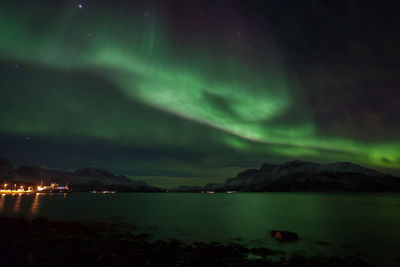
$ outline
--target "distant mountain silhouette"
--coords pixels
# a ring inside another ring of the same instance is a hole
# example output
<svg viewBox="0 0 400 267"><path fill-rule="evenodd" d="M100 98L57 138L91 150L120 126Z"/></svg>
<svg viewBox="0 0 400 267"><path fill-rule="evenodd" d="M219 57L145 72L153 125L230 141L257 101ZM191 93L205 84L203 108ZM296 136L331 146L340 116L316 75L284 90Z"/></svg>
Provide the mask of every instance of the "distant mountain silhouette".
<svg viewBox="0 0 400 267"><path fill-rule="evenodd" d="M149 185L142 181L134 181L124 176L120 175L117 176L105 169L97 168L84 168L73 172L61 170L47 169L36 166L23 166L14 170L10 162L6 159L0 159L0 182L13 182L11 181L25 182L31 184L39 184L43 181L43 184L57 183L63 185L67 183L72 190L77 191L88 191L95 190L99 191L106 190L111 190L129 192L159 192L163 190Z"/></svg>
<svg viewBox="0 0 400 267"><path fill-rule="evenodd" d="M80 169L74 172L73 174L79 177L83 177L99 179L101 181L105 182L105 183L109 182L116 183L130 183L134 182L130 179L126 177L121 175L117 176L108 171L109 170L98 168L83 168L85 169ZM145 184L144 182L141 183Z"/></svg>
<svg viewBox="0 0 400 267"><path fill-rule="evenodd" d="M7 179L14 179L15 177L15 173L13 169L12 164L6 159L0 159L0 178Z"/></svg>
<svg viewBox="0 0 400 267"><path fill-rule="evenodd" d="M183 185L170 190L171 192L230 191L257 192L270 191L384 191L400 191L400 178L384 174L369 168L348 162L340 162L328 164L321 164L297 160L279 164L273 164L263 163L259 169L250 169L239 173L233 178L228 178L222 183L208 184L204 187ZM13 169L12 164L6 159L0 159L0 182L23 182L27 184L38 184L42 182L46 184L53 182L63 185L67 183L74 191L111 190L122 192L161 192L165 190L149 185L142 181L134 181L123 175L116 175L105 169L88 167L71 172L62 170L48 169L36 166L23 166L17 169Z"/></svg>
<svg viewBox="0 0 400 267"><path fill-rule="evenodd" d="M371 191L394 190L400 190L400 178L383 174L377 171L348 162L340 162L328 164L320 164L311 162L295 160L281 164L271 164L263 163L260 169L251 169L241 172L234 178L230 178L219 184L209 184L204 187L204 190L221 191L231 190L240 191L330 191Z"/></svg>

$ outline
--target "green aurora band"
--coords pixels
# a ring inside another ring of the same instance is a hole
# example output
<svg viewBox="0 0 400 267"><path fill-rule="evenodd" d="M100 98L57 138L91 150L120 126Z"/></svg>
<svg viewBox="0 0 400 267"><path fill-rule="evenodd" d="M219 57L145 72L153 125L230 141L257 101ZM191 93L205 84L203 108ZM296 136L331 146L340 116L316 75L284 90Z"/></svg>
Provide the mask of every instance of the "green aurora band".
<svg viewBox="0 0 400 267"><path fill-rule="evenodd" d="M1 120L0 129L2 133L10 136L27 135L44 137L71 136L94 138L125 146L150 143L172 147L180 145L189 146L202 137L196 130L180 129L184 132L176 138L170 136L177 130L170 130L181 123L162 122L157 114L166 114L166 120L187 121L199 128L209 128L216 133L214 141L241 154L275 155L290 159L301 158L319 159L323 161L348 160L380 168L398 169L400 160L400 142L376 138L373 142L353 138L335 137L321 134L303 98L293 92L302 92L301 84L294 71L287 66L283 53L272 37L264 57L259 60L250 60L233 45L216 44L209 40L201 44L187 45L179 41L174 30L162 21L162 15L148 17L138 16L128 23L119 21L117 14L100 19L99 11L83 15L81 10L66 7L59 13L52 15L52 23L42 19L43 12L28 12L17 15L11 6L1 6L0 11L0 57L7 62L16 62L37 68L21 82L25 87L24 110L16 111ZM114 108L106 113L100 111L102 118L96 118L107 95L107 86L126 98L133 105L145 105L145 111L139 109L125 110L116 103L109 104ZM41 69L57 72L81 73L83 77L70 82L40 74ZM85 107L78 98L93 96L100 99L95 110ZM280 122L280 118L295 106L295 112L301 111L300 119ZM35 94L47 98L48 103L45 108L38 107ZM68 91L68 87L77 87L91 92L76 95L77 90ZM63 114L68 114L74 119L57 122ZM62 88L64 93L60 96L53 90L45 87ZM146 110L155 110L149 118L144 119ZM206 144L208 140L200 140L200 144ZM1 111L6 114L4 104ZM87 81L91 76L95 81ZM41 124L36 123L40 117ZM269 58L267 63L263 58ZM31 116L26 116L28 110Z"/></svg>

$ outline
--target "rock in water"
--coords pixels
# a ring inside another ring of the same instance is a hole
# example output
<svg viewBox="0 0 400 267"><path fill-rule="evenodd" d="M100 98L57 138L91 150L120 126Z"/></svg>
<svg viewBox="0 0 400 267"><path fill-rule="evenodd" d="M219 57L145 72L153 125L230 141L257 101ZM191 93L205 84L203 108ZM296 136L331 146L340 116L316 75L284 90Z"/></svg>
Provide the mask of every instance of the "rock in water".
<svg viewBox="0 0 400 267"><path fill-rule="evenodd" d="M285 242L288 241L295 241L299 240L299 235L298 237L297 233L286 231L271 230L270 233L270 235L279 241Z"/></svg>

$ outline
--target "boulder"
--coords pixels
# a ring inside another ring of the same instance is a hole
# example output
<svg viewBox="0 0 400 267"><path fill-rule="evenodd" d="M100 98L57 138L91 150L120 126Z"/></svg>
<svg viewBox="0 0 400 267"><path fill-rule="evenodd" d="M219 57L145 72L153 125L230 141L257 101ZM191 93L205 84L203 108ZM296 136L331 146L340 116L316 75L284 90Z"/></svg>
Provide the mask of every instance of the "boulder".
<svg viewBox="0 0 400 267"><path fill-rule="evenodd" d="M298 237L297 233L287 231L271 230L269 234L277 240L283 242L291 241L295 241L299 240L299 235Z"/></svg>

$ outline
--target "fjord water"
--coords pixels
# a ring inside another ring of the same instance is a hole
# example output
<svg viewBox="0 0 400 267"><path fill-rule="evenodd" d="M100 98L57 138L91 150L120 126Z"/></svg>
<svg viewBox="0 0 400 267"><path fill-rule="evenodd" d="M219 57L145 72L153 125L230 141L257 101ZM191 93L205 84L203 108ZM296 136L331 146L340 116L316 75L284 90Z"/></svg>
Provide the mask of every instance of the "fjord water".
<svg viewBox="0 0 400 267"><path fill-rule="evenodd" d="M157 239L177 238L186 241L198 241L237 242L250 247L266 246L272 249L282 250L288 253L296 252L309 255L341 256L356 255L371 262L391 264L395 264L400 241L400 194L392 193L243 193L227 194L223 193L211 194L189 193L127 193L105 194L73 193L65 195L61 194L5 195L0 197L0 215L31 217L43 216L60 220L97 220L111 222L127 222L138 226L140 230L150 233ZM280 243L270 237L268 232L273 229L294 231L300 235L300 242Z"/></svg>

